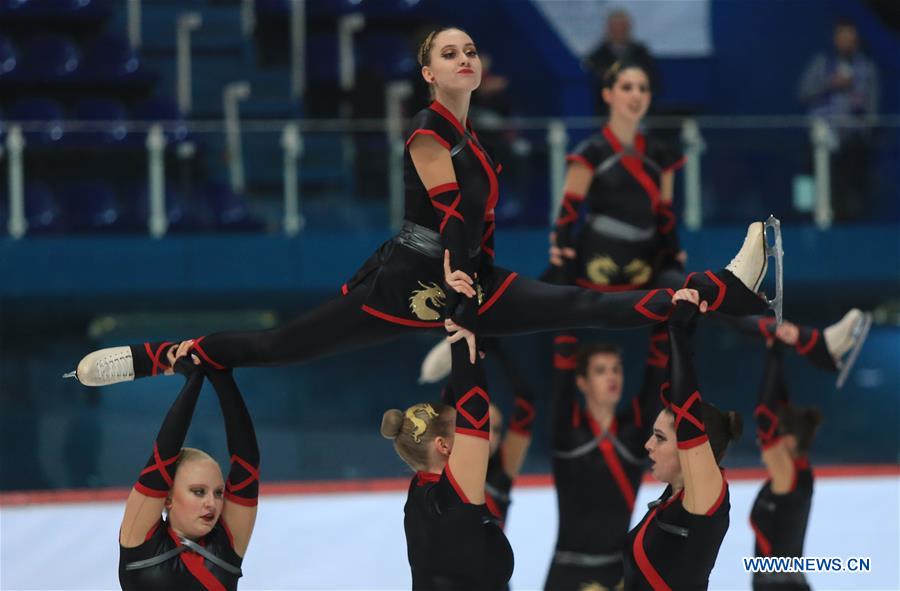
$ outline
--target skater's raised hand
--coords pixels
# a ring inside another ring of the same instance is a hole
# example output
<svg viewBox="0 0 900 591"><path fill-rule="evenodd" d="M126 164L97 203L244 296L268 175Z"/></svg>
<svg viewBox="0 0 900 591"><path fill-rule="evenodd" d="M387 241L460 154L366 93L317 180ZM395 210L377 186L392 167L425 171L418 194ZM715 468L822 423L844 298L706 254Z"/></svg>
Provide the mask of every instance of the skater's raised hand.
<svg viewBox="0 0 900 591"><path fill-rule="evenodd" d="M469 350L469 359L472 364L476 363L477 347L475 334L471 331L457 324L451 319L447 318L444 322L445 329L450 333L447 339L451 344L463 339L467 342Z"/></svg>
<svg viewBox="0 0 900 591"><path fill-rule="evenodd" d="M799 339L800 334L799 327L795 324L788 321L783 321L781 325L777 326L775 333L777 338L784 343L790 346L795 346Z"/></svg>
<svg viewBox="0 0 900 591"><path fill-rule="evenodd" d="M177 361L181 358L187 356L189 351L193 346L194 342L191 338L191 340L182 341L177 347L170 347L166 354L170 368L164 371L165 375L172 375L176 372L174 368ZM191 354L191 360L194 365L200 365L200 359L195 355Z"/></svg>
<svg viewBox="0 0 900 591"><path fill-rule="evenodd" d="M476 292L473 286L473 280L469 275L464 272L459 270L453 271L450 266L450 250L444 250L444 281L453 290L470 298L475 297Z"/></svg>

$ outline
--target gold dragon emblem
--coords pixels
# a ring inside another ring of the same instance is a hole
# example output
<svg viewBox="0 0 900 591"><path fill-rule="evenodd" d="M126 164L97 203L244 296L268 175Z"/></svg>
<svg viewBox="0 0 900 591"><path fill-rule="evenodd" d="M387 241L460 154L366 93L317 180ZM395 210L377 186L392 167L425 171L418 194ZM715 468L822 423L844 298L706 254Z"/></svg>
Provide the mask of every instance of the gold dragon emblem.
<svg viewBox="0 0 900 591"><path fill-rule="evenodd" d="M417 415L424 413L427 419L437 418L438 414L430 404L424 403L422 404L417 404L407 409L405 416L414 426L412 437L416 443L420 443L421 439L421 435L425 433L427 429L427 421Z"/></svg>
<svg viewBox="0 0 900 591"><path fill-rule="evenodd" d="M612 258L606 255L596 255L586 264L586 273L591 282L600 285L609 285L615 274L619 271L619 267Z"/></svg>
<svg viewBox="0 0 900 591"><path fill-rule="evenodd" d="M625 266L623 270L629 278L631 283L638 286L646 284L651 279L652 273L652 267L645 261L641 259L634 259Z"/></svg>
<svg viewBox="0 0 900 591"><path fill-rule="evenodd" d="M419 319L425 321L432 321L441 319L441 311L445 304L446 297L443 290L436 283L425 284L420 281L418 283L422 289L414 290L409 298L409 307L411 312Z"/></svg>

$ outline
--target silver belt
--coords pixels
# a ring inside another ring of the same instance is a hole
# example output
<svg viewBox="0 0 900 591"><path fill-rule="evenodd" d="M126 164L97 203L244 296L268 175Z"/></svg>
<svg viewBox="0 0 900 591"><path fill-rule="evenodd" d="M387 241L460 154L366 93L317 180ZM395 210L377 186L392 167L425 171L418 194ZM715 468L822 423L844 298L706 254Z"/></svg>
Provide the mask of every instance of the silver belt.
<svg viewBox="0 0 900 591"><path fill-rule="evenodd" d="M622 552L607 554L590 554L567 551L557 550L554 554L554 563L562 565L584 567L588 568L604 566L622 562Z"/></svg>
<svg viewBox="0 0 900 591"><path fill-rule="evenodd" d="M443 259L444 246L439 233L405 219L399 233L394 239L394 241L430 258ZM475 258L480 254L481 250L480 246L469 250L468 254L470 258Z"/></svg>
<svg viewBox="0 0 900 591"><path fill-rule="evenodd" d="M125 565L125 571L145 569L157 565L177 556L183 552L190 550L193 551L212 563L229 573L241 577L242 573L241 568L231 564L215 555L198 544L186 538L178 536L182 544L166 552L147 559L130 562Z"/></svg>
<svg viewBox="0 0 900 591"><path fill-rule="evenodd" d="M596 214L591 214L587 216L587 222L590 228L595 232L610 238L616 239L628 242L645 242L651 239L655 236L656 232L655 228L642 229L608 216Z"/></svg>

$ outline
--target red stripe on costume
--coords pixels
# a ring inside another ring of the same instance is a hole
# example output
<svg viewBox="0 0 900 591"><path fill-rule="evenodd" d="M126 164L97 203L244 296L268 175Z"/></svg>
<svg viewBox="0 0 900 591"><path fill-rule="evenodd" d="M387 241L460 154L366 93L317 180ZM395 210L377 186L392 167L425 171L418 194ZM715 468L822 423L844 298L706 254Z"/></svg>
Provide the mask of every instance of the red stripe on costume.
<svg viewBox="0 0 900 591"><path fill-rule="evenodd" d="M477 395L490 404L490 398L487 392L482 388L478 386L474 386L458 399L455 404L457 412L467 419L475 429L479 429L489 422L490 416L488 411L478 420L468 412L464 406L467 401ZM486 432L485 437L490 436ZM457 431L461 430L459 427Z"/></svg>
<svg viewBox="0 0 900 591"><path fill-rule="evenodd" d="M553 362L554 368L561 370L566 370L571 371L577 368L577 355L570 355L566 356L558 353L554 354Z"/></svg>
<svg viewBox="0 0 900 591"><path fill-rule="evenodd" d="M461 193L457 193L456 199L448 206L445 205L437 201L432 201L433 207L444 212L445 214L439 228L439 232L442 233L447 224L452 217L458 218L461 222L465 222L464 218L456 209L461 201Z"/></svg>
<svg viewBox="0 0 900 591"><path fill-rule="evenodd" d="M662 168L662 173L672 172L679 169L686 164L687 158L686 156L683 156L674 163L663 169Z"/></svg>
<svg viewBox="0 0 900 591"><path fill-rule="evenodd" d="M451 469L449 463L444 467L444 472L446 475L448 480L460 499L467 504L471 504L467 496L452 474Z"/></svg>
<svg viewBox="0 0 900 591"><path fill-rule="evenodd" d="M599 445L600 450L626 503L629 513L633 509L635 501L635 492L631 484L626 475L612 444L608 439L604 439Z"/></svg>
<svg viewBox="0 0 900 591"><path fill-rule="evenodd" d="M498 202L498 182L496 174L487 161L487 159L480 147L470 140L468 145L472 148L475 155L480 162L488 178L489 186L489 192L487 201L485 207L485 212L491 211L495 209Z"/></svg>
<svg viewBox="0 0 900 591"><path fill-rule="evenodd" d="M750 523L755 535L756 540L761 552L764 556L771 556L772 549L771 548L771 543L768 539L762 532L757 525L751 518Z"/></svg>
<svg viewBox="0 0 900 591"><path fill-rule="evenodd" d="M249 474L247 478L239 483L232 485L229 481L226 486L226 490L233 492L240 490L250 485L255 481L259 482L259 473L258 468L254 466L250 463L236 455L232 455L230 462L232 465L237 464L244 468Z"/></svg>
<svg viewBox="0 0 900 591"><path fill-rule="evenodd" d="M515 398L515 407L521 407L524 412L524 417L520 419L516 419L514 415L510 420L509 429L519 434L527 437L531 435L531 424L535 416L535 410L533 405L529 402L520 398Z"/></svg>
<svg viewBox="0 0 900 591"><path fill-rule="evenodd" d="M634 422L635 426L640 427L642 426L642 417L640 405L637 398L632 398L632 406L633 410Z"/></svg>
<svg viewBox="0 0 900 591"><path fill-rule="evenodd" d="M760 443L760 447L762 451L766 451L770 449L782 441L784 438L779 436L765 441L761 440Z"/></svg>
<svg viewBox="0 0 900 591"><path fill-rule="evenodd" d="M677 448L680 450L688 450L708 442L708 436L706 434L690 439L677 442Z"/></svg>
<svg viewBox="0 0 900 591"><path fill-rule="evenodd" d="M773 411L763 404L759 404L754 411L754 417L758 417L761 415L769 419L770 423L768 429L763 432L757 425L758 436L763 443L771 441L775 437L778 424L778 417Z"/></svg>
<svg viewBox="0 0 900 591"><path fill-rule="evenodd" d="M638 568L644 577L651 586L654 591L671 591L671 589L662 578L650 561L644 549L643 543L647 527L656 515L659 508L657 505L651 512L645 520L634 539L632 550Z"/></svg>
<svg viewBox="0 0 900 591"><path fill-rule="evenodd" d="M485 495L485 502L488 509L492 515L498 519L502 519L502 515L500 509L495 500L490 494L486 492Z"/></svg>
<svg viewBox="0 0 900 591"><path fill-rule="evenodd" d="M157 471L158 471L170 489L173 484L173 480L166 470L166 466L170 465L177 461L180 453L170 458L163 460L159 454L157 442L154 440L153 450L154 464L145 468L141 471L140 476Z"/></svg>
<svg viewBox="0 0 900 591"><path fill-rule="evenodd" d="M492 307L496 303L512 282L519 274L516 272L512 272L503 282L487 302L486 302L478 309L478 315L482 315Z"/></svg>
<svg viewBox="0 0 900 591"><path fill-rule="evenodd" d="M655 211L657 210L660 197L660 190L657 184L647 173L644 169L642 160L639 157L627 155L623 155L621 159L622 165L635 180L641 185L651 202L651 208ZM603 129L603 134L613 149L617 153L622 153L624 149L618 139L613 133L607 125ZM639 133L635 135L634 146L635 150L640 154L644 154L645 148L645 139L643 135Z"/></svg>
<svg viewBox="0 0 900 591"><path fill-rule="evenodd" d="M230 491L226 490L224 494L225 499L231 502L247 507L253 507L258 505L258 497L248 498L239 496L234 494Z"/></svg>
<svg viewBox="0 0 900 591"><path fill-rule="evenodd" d="M341 291L342 295L346 296L349 292L349 289L347 284L346 283L341 286Z"/></svg>
<svg viewBox="0 0 900 591"><path fill-rule="evenodd" d="M228 538L230 546L233 548L234 546L234 542L233 535L230 528L225 521L223 517L220 516L219 521L223 528Z"/></svg>
<svg viewBox="0 0 900 591"><path fill-rule="evenodd" d="M436 132L432 130L424 129L418 129L413 131L413 132L407 140L405 145L408 147L415 137L417 135L425 135L433 137L440 145L449 151L453 147Z"/></svg>
<svg viewBox="0 0 900 591"><path fill-rule="evenodd" d="M655 367L663 369L668 365L669 357L664 351L659 348L659 342L668 342L668 337L667 333L659 333L657 334L652 334L649 341L649 352L646 364Z"/></svg>
<svg viewBox="0 0 900 591"><path fill-rule="evenodd" d="M381 319L389 322L406 326L420 328L436 328L444 326L442 321L420 321L408 319L396 316L379 311L366 305L362 305L361 308L364 312Z"/></svg>
<svg viewBox="0 0 900 591"><path fill-rule="evenodd" d="M204 558L190 550L179 553L179 557L185 565L189 571L207 591L226 591L224 586L206 567ZM169 528L168 533L178 547L183 546L177 535ZM198 544L205 546L202 540Z"/></svg>
<svg viewBox="0 0 900 591"><path fill-rule="evenodd" d="M417 486L424 486L425 484L438 482L440 479L440 474L418 471L415 476Z"/></svg>
<svg viewBox="0 0 900 591"><path fill-rule="evenodd" d="M226 367L212 360L206 353L200 345L200 343L207 337L203 336L195 340L192 346L192 349L197 351L203 359L205 361L211 365L218 370L222 370Z"/></svg>
<svg viewBox="0 0 900 591"><path fill-rule="evenodd" d="M159 491L148 487L137 481L134 485L134 489L145 496L153 498L163 498L168 496L169 491Z"/></svg>
<svg viewBox="0 0 900 591"><path fill-rule="evenodd" d="M761 317L758 322L758 328L762 336L769 338L775 336L774 331L772 331L774 324L775 320L770 317Z"/></svg>
<svg viewBox="0 0 900 591"><path fill-rule="evenodd" d="M674 296L674 291L668 288L663 289L654 289L648 292L638 303L634 305L634 310L646 317L652 320L659 321L665 321L668 317L657 314L650 311L645 307L646 303L654 297L655 297L657 293L664 291L671 296Z"/></svg>
<svg viewBox="0 0 900 591"><path fill-rule="evenodd" d="M818 340L820 331L817 329L813 329L810 339L806 344L801 345L799 339L795 347L798 353L805 356L807 354L812 350Z"/></svg>
<svg viewBox="0 0 900 591"><path fill-rule="evenodd" d="M577 163L582 165L586 167L591 170L593 170L597 167L589 161L584 157L580 155L574 154L566 156L566 161L572 163Z"/></svg>
<svg viewBox="0 0 900 591"><path fill-rule="evenodd" d="M715 310L719 308L725 297L727 290L726 286L715 274L708 270L704 273L713 283L717 285L719 291L716 300L711 304L709 306L708 310Z"/></svg>
<svg viewBox="0 0 900 591"><path fill-rule="evenodd" d="M725 498L727 490L727 482L723 473L722 478L722 487L719 496L715 502L709 510L705 514L706 516L710 516L714 515L716 511L720 508Z"/></svg>
<svg viewBox="0 0 900 591"><path fill-rule="evenodd" d="M170 369L169 365L164 364L159 360L164 348L174 343L166 341L161 344L157 349L155 353L151 350L149 342L144 343L146 353L152 363L151 376L156 376L159 369L164 371Z"/></svg>
<svg viewBox="0 0 900 591"><path fill-rule="evenodd" d="M577 344L578 341L577 337L570 335L559 335L554 338L554 344Z"/></svg>
<svg viewBox="0 0 900 591"><path fill-rule="evenodd" d="M682 406L672 403L670 405L670 410L675 413L675 419L674 424L676 431L682 420L686 419L701 431L705 431L705 427L702 421L689 413L689 410L694 403L701 403L701 397L699 391L694 391L688 398Z"/></svg>
<svg viewBox="0 0 900 591"><path fill-rule="evenodd" d="M488 432L478 429L472 429L460 427L455 427L455 433L461 434L484 439L489 441L490 435Z"/></svg>
<svg viewBox="0 0 900 591"><path fill-rule="evenodd" d="M429 198L432 198L441 193L448 191L452 191L459 190L459 186L457 182L451 182L439 185L438 185L427 190Z"/></svg>
<svg viewBox="0 0 900 591"><path fill-rule="evenodd" d="M465 135L465 130L461 124L452 113L446 107L436 100L430 104L428 108L436 112L450 122L461 135Z"/></svg>
<svg viewBox="0 0 900 591"><path fill-rule="evenodd" d="M145 537L145 542L148 541L159 528L162 524L162 519L161 517L151 529L150 529Z"/></svg>

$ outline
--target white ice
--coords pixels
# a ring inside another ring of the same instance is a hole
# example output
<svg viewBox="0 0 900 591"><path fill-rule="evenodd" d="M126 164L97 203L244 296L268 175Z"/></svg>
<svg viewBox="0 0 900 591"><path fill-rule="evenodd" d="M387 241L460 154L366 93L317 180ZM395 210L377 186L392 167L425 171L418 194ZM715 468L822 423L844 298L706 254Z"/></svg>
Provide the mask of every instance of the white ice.
<svg viewBox="0 0 900 591"><path fill-rule="evenodd" d="M409 589L410 580L402 524L403 492L377 493L274 496L262 499L254 538L244 564L240 589ZM117 589L117 532L122 510L120 503L101 503L0 507L0 589ZM807 576L815 589L900 590L900 478L886 477L817 479L810 526L807 534L806 555L826 557L871 557L870 573L816 573ZM507 528L517 563L511 586L516 590L541 589L556 535L555 492L546 487L516 489ZM747 517L760 483L752 480L731 483L731 524L710 579L710 590L749 589L749 575L742 570L741 557L752 554L753 540ZM636 519L643 515L641 508L660 493L659 486L644 486L639 494Z"/></svg>

